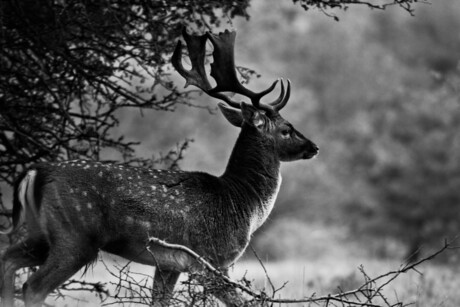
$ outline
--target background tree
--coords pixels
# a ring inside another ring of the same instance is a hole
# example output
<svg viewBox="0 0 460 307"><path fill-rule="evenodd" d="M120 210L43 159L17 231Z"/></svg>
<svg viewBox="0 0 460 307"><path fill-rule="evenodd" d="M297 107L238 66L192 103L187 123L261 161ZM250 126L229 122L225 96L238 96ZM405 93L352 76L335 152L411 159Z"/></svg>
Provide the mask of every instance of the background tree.
<svg viewBox="0 0 460 307"><path fill-rule="evenodd" d="M458 67L460 40L454 29L459 27L460 2L447 1L440 4L418 6L414 18L397 8L385 13L375 11L370 13L364 8L356 8L340 15L340 22L336 25L319 14L305 20L302 13L288 6L276 11L267 6L259 6L262 17L254 16L252 24L242 29L254 45L270 46L271 52L248 54L249 62L260 67L270 61L276 63L271 70L275 72L282 71L289 75L295 87L288 117L317 142L321 149L318 159L304 169L301 165L287 166L282 175L291 183L281 190L271 219L255 241L259 253L266 252L271 258L281 259L297 255L309 255L313 258L329 251L331 244L325 249L324 242L331 239L334 228L340 234L336 249L344 251L343 242L358 242L358 248L371 257L377 255L384 258L405 257L413 252L414 247L426 250L438 242L460 232L458 221L458 204L459 156L454 152L458 149L459 79ZM288 238L276 247L272 243L272 237L279 235ZM319 240L305 234L321 230L325 235ZM270 29L272 36L256 36L262 29ZM272 20L279 15L289 22L276 23ZM279 44L279 37L288 32L283 38L283 44Z"/></svg>
<svg viewBox="0 0 460 307"><path fill-rule="evenodd" d="M454 4L449 4L435 13L424 11L418 17L408 21L397 16L383 15L377 18L377 26L368 33L372 40L393 57L393 65L399 66L399 73L393 76L397 81L386 95L370 101L360 108L359 112L363 128L344 132L355 149L354 154L346 157L350 174L359 174L371 195L373 206L356 200L351 206L367 216L368 223L363 223L355 230L369 232L378 237L392 237L406 245L405 257L416 261L420 249L431 246L443 238L452 238L460 233L459 214L460 196L458 190L460 175L460 160L458 154L460 143L460 108L459 91L460 77L458 48L460 44L458 38L449 30L460 25L454 14L459 7ZM391 33L402 29L396 38L390 39ZM377 69L376 75L386 71Z"/></svg>

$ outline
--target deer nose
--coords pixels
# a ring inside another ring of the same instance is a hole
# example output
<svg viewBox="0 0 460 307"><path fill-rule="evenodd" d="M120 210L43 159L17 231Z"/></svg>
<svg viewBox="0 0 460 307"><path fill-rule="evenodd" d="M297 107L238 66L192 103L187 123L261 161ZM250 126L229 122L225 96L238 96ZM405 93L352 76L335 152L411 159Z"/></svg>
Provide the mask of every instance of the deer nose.
<svg viewBox="0 0 460 307"><path fill-rule="evenodd" d="M303 159L310 159L314 157L318 154L319 150L319 147L317 145L310 141L309 143L309 147L307 151L303 153Z"/></svg>
<svg viewBox="0 0 460 307"><path fill-rule="evenodd" d="M316 151L317 154L319 152L319 148L316 144L312 143L314 151Z"/></svg>

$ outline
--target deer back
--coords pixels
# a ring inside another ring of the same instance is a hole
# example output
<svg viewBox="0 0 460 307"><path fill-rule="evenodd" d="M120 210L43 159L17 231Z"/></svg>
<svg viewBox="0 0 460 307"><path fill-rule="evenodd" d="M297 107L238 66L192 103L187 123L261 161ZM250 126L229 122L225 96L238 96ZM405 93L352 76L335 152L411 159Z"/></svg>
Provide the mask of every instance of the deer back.
<svg viewBox="0 0 460 307"><path fill-rule="evenodd" d="M24 200L28 225L35 234L43 236L51 243L54 235L69 236L70 241L80 236L83 241L90 241L105 250L139 262L149 263L149 259L131 259L144 250L150 236L172 243L184 245L216 263L223 264L234 261L247 244L251 231L251 223L257 213L251 212L249 204L258 201L257 196L250 193L244 193L239 185L205 173L149 169L78 160L69 162L38 164L29 170L16 192L20 200L33 191L33 200Z"/></svg>

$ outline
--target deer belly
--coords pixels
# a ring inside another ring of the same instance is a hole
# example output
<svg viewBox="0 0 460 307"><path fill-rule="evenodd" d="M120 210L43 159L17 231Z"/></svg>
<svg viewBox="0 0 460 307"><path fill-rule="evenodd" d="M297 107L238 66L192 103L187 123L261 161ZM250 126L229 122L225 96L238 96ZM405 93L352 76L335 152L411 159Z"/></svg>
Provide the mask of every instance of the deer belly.
<svg viewBox="0 0 460 307"><path fill-rule="evenodd" d="M134 262L157 267L166 270L171 270L181 272L187 272L194 269L192 268L196 265L196 261L189 255L183 251L170 249L164 247L138 242L117 241L104 247L103 250L109 253L117 255Z"/></svg>

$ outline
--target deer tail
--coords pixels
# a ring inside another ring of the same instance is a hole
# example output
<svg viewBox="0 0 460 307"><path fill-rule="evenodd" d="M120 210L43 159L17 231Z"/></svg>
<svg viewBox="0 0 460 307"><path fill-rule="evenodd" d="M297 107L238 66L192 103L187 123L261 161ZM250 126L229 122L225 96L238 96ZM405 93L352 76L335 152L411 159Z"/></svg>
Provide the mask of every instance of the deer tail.
<svg viewBox="0 0 460 307"><path fill-rule="evenodd" d="M14 187L13 202L12 223L10 227L4 230L0 230L0 234L9 234L13 232L16 228L24 222L27 211L32 211L32 214L37 215L37 208L35 203L34 190L34 186L37 173L37 170L31 169L21 175L18 179Z"/></svg>

